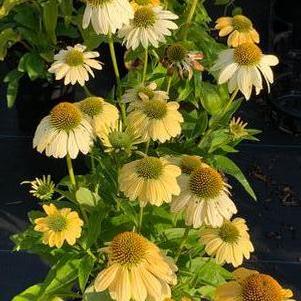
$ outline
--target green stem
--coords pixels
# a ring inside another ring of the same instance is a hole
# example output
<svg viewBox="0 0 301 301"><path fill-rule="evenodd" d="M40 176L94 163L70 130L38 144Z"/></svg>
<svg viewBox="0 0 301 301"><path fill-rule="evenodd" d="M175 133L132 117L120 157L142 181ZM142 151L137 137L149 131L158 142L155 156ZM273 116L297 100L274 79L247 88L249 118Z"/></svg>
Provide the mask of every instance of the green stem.
<svg viewBox="0 0 301 301"><path fill-rule="evenodd" d="M87 97L89 97L93 95L87 87L88 86L83 85L85 86L82 86L83 89Z"/></svg>
<svg viewBox="0 0 301 301"><path fill-rule="evenodd" d="M168 79L167 88L166 92L167 90L167 93L169 93L172 81L172 76L169 76Z"/></svg>
<svg viewBox="0 0 301 301"><path fill-rule="evenodd" d="M233 102L235 98L236 97L239 90L238 87L232 94L227 104L224 109L224 113L226 113Z"/></svg>
<svg viewBox="0 0 301 301"><path fill-rule="evenodd" d="M150 139L148 139L146 143L145 152L145 153L147 156L148 152L150 144Z"/></svg>
<svg viewBox="0 0 301 301"><path fill-rule="evenodd" d="M110 53L114 71L117 85L117 98L121 111L123 124L126 124L126 111L125 104L123 103L121 103L121 82L119 70L114 45L113 39L111 34L109 34L108 38Z"/></svg>
<svg viewBox="0 0 301 301"><path fill-rule="evenodd" d="M72 160L69 154L67 154L66 159L68 171L71 183L74 190L76 190L77 186L77 185L74 173L73 167Z"/></svg>
<svg viewBox="0 0 301 301"><path fill-rule="evenodd" d="M199 0L191 0L190 7L190 9L187 16L183 31L183 40L186 40L187 38L188 31L189 27L190 26L196 10Z"/></svg>
<svg viewBox="0 0 301 301"><path fill-rule="evenodd" d="M176 264L178 260L184 247L187 240L190 229L191 228L186 228L181 241L178 251L175 257L175 262Z"/></svg>
<svg viewBox="0 0 301 301"><path fill-rule="evenodd" d="M142 84L144 84L146 77L147 70L148 64L148 48L145 48L144 57L144 64L143 73L142 80Z"/></svg>
<svg viewBox="0 0 301 301"><path fill-rule="evenodd" d="M139 222L137 232L139 233L141 232L143 220L144 206L140 206L139 218Z"/></svg>

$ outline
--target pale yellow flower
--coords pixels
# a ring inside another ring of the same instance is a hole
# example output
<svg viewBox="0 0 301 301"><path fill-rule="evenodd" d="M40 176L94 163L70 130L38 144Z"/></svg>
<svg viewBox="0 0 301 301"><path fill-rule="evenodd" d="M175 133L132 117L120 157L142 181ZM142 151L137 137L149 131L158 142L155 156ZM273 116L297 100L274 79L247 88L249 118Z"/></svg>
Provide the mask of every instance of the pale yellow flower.
<svg viewBox="0 0 301 301"><path fill-rule="evenodd" d="M47 217L38 218L34 220L35 224L34 230L43 233L43 243L53 247L61 248L65 240L69 245L75 245L76 241L81 235L82 228L83 222L79 217L77 212L73 211L69 208L57 209L53 203L49 205L43 205L43 208L46 213Z"/></svg>
<svg viewBox="0 0 301 301"><path fill-rule="evenodd" d="M45 149L46 156L52 156L56 158L63 158L68 154L72 159L76 158L79 152L87 154L93 144L93 130L88 120L84 116L77 106L71 103L63 102L54 107L51 111L49 115L43 118L38 126L34 135L33 143L33 147L38 149L36 150L42 154Z"/></svg>
<svg viewBox="0 0 301 301"><path fill-rule="evenodd" d="M54 62L48 70L51 73L55 73L56 80L60 80L64 78L64 84L67 85L71 83L73 85L78 82L81 86L85 86L85 82L89 80L89 74L94 78L94 73L92 70L92 68L99 70L103 69L102 68L102 63L95 59L95 58L99 57L99 53L95 51L86 51L86 46L78 44L73 47L68 46L66 50L60 50L59 53L54 56Z"/></svg>
<svg viewBox="0 0 301 301"><path fill-rule="evenodd" d="M250 98L254 86L257 96L263 88L263 83L262 76L265 80L268 88L268 92L270 92L270 84L272 84L274 80L273 73L271 67L277 65L279 61L277 57L273 55L265 55L258 46L252 43L244 43L233 49L229 49L221 51L215 64L211 69L211 71L218 71L218 84L228 83L228 89L230 93L234 92L236 90L240 90L248 101Z"/></svg>
<svg viewBox="0 0 301 301"><path fill-rule="evenodd" d="M127 49L135 50L137 48L141 45L145 48L152 46L158 48L160 42L165 43L166 41L166 36L171 36L172 32L170 31L179 28L172 20L178 19L178 16L168 10L164 10L159 6L151 7L153 6L142 6L137 9L134 14L134 18L130 22L130 23L119 30L118 33L119 38L122 38L125 44Z"/></svg>
<svg viewBox="0 0 301 301"><path fill-rule="evenodd" d="M134 0L130 2L130 3L135 11L141 7L146 6L152 6L150 7L159 6L160 4L160 0Z"/></svg>
<svg viewBox="0 0 301 301"><path fill-rule="evenodd" d="M179 212L183 210L185 211L185 217L186 225L198 228L203 225L208 225L214 227L218 227L222 225L225 219L228 220L237 212L236 206L230 198L228 189L230 186L224 182L222 177L216 170L204 163L201 163L201 167L194 169L188 173L182 173L178 180L180 186L181 192L178 196L174 196L172 201L171 208L171 212Z"/></svg>
<svg viewBox="0 0 301 301"><path fill-rule="evenodd" d="M131 126L139 135L142 139L147 140L159 141L159 142L163 143L170 139L178 136L181 132L181 124L184 120L181 114L178 110L179 108L179 104L173 101L167 102L165 98L155 98L147 99L133 103L131 107L133 110L129 113L128 118L128 122Z"/></svg>
<svg viewBox="0 0 301 301"><path fill-rule="evenodd" d="M242 15L237 15L233 17L222 17L217 19L215 29L219 30L219 36L223 37L229 35L227 43L231 47L236 47L244 43L259 43L260 39L258 32L254 29L251 21L246 17Z"/></svg>
<svg viewBox="0 0 301 301"><path fill-rule="evenodd" d="M120 190L132 201L138 199L141 206L145 206L148 203L158 206L160 206L163 202L170 203L173 195L178 195L180 192L180 188L177 182L177 178L181 173L180 168L172 164L164 158L147 157L125 164L121 169L119 175L119 180Z"/></svg>
<svg viewBox="0 0 301 301"><path fill-rule="evenodd" d="M149 300L160 301L171 297L171 292L170 285L175 285L177 281L175 272L177 268L170 258L166 257L157 246L139 234L132 232L124 232L114 237L111 243L107 247L103 249L108 256L108 267L101 271L94 283L95 290L100 292L108 289L113 300L120 301L131 301L129 300L142 301Z"/></svg>
<svg viewBox="0 0 301 301"><path fill-rule="evenodd" d="M117 30L128 24L133 17L134 13L133 9L128 0L86 0L86 7L84 13L82 26L85 30L89 25L91 23L94 30L97 34L102 34L106 35L111 34L115 34Z"/></svg>
<svg viewBox="0 0 301 301"><path fill-rule="evenodd" d="M44 174L41 178L35 178L35 180L31 181L24 181L20 184L30 184L31 188L29 192L35 197L43 201L47 201L51 200L54 193L55 185L53 181L51 180L51 176L47 174L47 178Z"/></svg>
<svg viewBox="0 0 301 301"><path fill-rule="evenodd" d="M240 266L243 262L243 258L250 259L250 253L254 251L248 232L248 228L246 224L244 219L240 218L236 218L232 221L224 221L223 226L216 228L208 227L201 229L200 234L200 242L205 245L205 250L208 255L215 257L217 263L222 265L225 263L231 264L235 267Z"/></svg>
<svg viewBox="0 0 301 301"><path fill-rule="evenodd" d="M101 97L97 97L91 96L93 97L88 97L81 101L77 103L78 106L82 112L88 116L93 129L95 134L100 131L105 127L111 127L115 125L119 118L119 112L117 108L113 105L107 102Z"/></svg>
<svg viewBox="0 0 301 301"><path fill-rule="evenodd" d="M274 279L268 275L262 274L254 270L249 270L244 268L240 268L233 272L234 280L222 285L218 287L215 294L214 301L297 301L292 299L293 295L292 291L288 289L283 289L281 285Z"/></svg>

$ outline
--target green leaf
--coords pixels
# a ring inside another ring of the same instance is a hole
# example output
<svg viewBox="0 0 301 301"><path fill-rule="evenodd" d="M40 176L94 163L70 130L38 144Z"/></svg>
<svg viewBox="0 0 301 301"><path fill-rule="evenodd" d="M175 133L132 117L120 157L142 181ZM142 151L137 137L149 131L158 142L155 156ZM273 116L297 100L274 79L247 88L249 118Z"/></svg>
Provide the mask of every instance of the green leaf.
<svg viewBox="0 0 301 301"><path fill-rule="evenodd" d="M83 301L112 301L112 299L109 294L107 290L103 292L95 292L93 288L91 287L84 293L83 297Z"/></svg>
<svg viewBox="0 0 301 301"><path fill-rule="evenodd" d="M23 75L24 74L20 72L16 69L13 69L8 73L4 79L4 83L8 83L7 88L7 97L6 95L7 100L7 104L8 108L12 108L14 104L18 93L19 83L19 82Z"/></svg>
<svg viewBox="0 0 301 301"><path fill-rule="evenodd" d="M63 289L68 285L74 281L78 276L78 271L81 260L76 254L67 254L61 258L57 264L52 267L45 280L43 286L42 296L48 296L56 293Z"/></svg>
<svg viewBox="0 0 301 301"><path fill-rule="evenodd" d="M13 298L11 301L38 301L39 296L42 290L42 284L37 284L28 288Z"/></svg>
<svg viewBox="0 0 301 301"><path fill-rule="evenodd" d="M59 0L60 6L61 11L63 16L64 16L65 21L68 25L71 21L71 19L73 8L73 0Z"/></svg>
<svg viewBox="0 0 301 301"><path fill-rule="evenodd" d="M79 285L82 292L84 292L85 289L90 275L95 263L95 259L91 256L90 255L86 255L85 257L81 259L81 261L79 265L79 274L78 272L79 280Z"/></svg>
<svg viewBox="0 0 301 301"><path fill-rule="evenodd" d="M56 33L56 29L58 17L58 4L56 0L48 0L48 1L42 4L43 8L43 23L47 34L50 40L53 44L57 44Z"/></svg>
<svg viewBox="0 0 301 301"><path fill-rule="evenodd" d="M29 52L23 55L19 62L18 69L21 72L27 73L30 79L33 80L37 79L39 77L43 77L44 73L44 62L40 56L38 54Z"/></svg>
<svg viewBox="0 0 301 301"><path fill-rule="evenodd" d="M77 202L82 206L85 208L90 209L88 208L94 207L97 205L100 199L99 195L89 190L88 188L80 187L76 192L75 194Z"/></svg>
<svg viewBox="0 0 301 301"><path fill-rule="evenodd" d="M11 28L5 28L0 34L0 61L3 61L6 56L8 48L9 48L14 45L14 44L20 40L20 37L18 33L16 32Z"/></svg>
<svg viewBox="0 0 301 301"><path fill-rule="evenodd" d="M248 193L254 200L257 200L256 196L252 188L242 172L236 164L230 159L224 156L220 155L215 155L214 158L215 163L215 167L232 176L237 179L244 188Z"/></svg>
<svg viewBox="0 0 301 301"><path fill-rule="evenodd" d="M0 19L8 15L12 9L16 6L26 2L27 0L4 0L1 7L0 8Z"/></svg>

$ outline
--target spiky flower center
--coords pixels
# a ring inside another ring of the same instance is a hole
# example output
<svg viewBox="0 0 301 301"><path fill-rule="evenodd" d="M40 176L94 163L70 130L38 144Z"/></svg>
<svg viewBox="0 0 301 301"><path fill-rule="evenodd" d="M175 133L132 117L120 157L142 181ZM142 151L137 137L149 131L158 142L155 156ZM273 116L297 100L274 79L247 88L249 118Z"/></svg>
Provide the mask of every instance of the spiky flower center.
<svg viewBox="0 0 301 301"><path fill-rule="evenodd" d="M151 119L155 119L159 120L164 118L166 116L167 112L167 103L161 100L151 100L146 102L145 103L143 109L144 114L149 118Z"/></svg>
<svg viewBox="0 0 301 301"><path fill-rule="evenodd" d="M240 235L239 231L235 225L234 225L230 222L224 222L224 223L219 230L219 236L224 242L231 243L235 243L239 239Z"/></svg>
<svg viewBox="0 0 301 301"><path fill-rule="evenodd" d="M116 131L112 131L109 135L108 137L111 144L113 148L118 149L120 149L129 148L131 144L131 139L129 135L127 133L123 132Z"/></svg>
<svg viewBox="0 0 301 301"><path fill-rule="evenodd" d="M145 6L143 6L136 11L134 15L133 24L135 27L146 28L150 27L154 25L156 21L156 17L154 12L151 7Z"/></svg>
<svg viewBox="0 0 301 301"><path fill-rule="evenodd" d="M107 3L112 2L112 0L86 0L86 2L90 5L94 7L102 6Z"/></svg>
<svg viewBox="0 0 301 301"><path fill-rule="evenodd" d="M248 277L243 283L243 291L242 296L243 296L242 300L245 301L282 301L283 299L282 288L277 281L272 278L271 276L263 274L256 274Z"/></svg>
<svg viewBox="0 0 301 301"><path fill-rule="evenodd" d="M202 162L200 158L196 156L191 156L187 155L183 157L180 162L180 167L183 173L190 174L195 170L202 166Z"/></svg>
<svg viewBox="0 0 301 301"><path fill-rule="evenodd" d="M192 172L190 178L190 190L196 195L201 198L210 199L217 197L223 189L223 181L221 176L217 171L210 167L200 167Z"/></svg>
<svg viewBox="0 0 301 301"><path fill-rule="evenodd" d="M136 171L139 176L146 179L158 179L162 173L163 169L163 164L159 158L151 157L145 157L139 161L136 167Z"/></svg>
<svg viewBox="0 0 301 301"><path fill-rule="evenodd" d="M178 43L168 46L166 54L168 59L173 62L180 62L184 60L187 54L187 51L184 46Z"/></svg>
<svg viewBox="0 0 301 301"><path fill-rule="evenodd" d="M146 87L143 87L138 90L138 95L141 93L145 95L150 99L154 97L155 93L153 92L154 91Z"/></svg>
<svg viewBox="0 0 301 301"><path fill-rule="evenodd" d="M38 198L42 200L47 200L51 199L51 198L54 193L54 184L52 183L42 182L42 183L38 185L34 193L34 195Z"/></svg>
<svg viewBox="0 0 301 301"><path fill-rule="evenodd" d="M71 103L66 102L62 102L54 107L51 112L50 115L50 119L53 126L60 130L66 131L67 132L77 127L80 123L82 119L82 115L81 112L78 107Z"/></svg>
<svg viewBox="0 0 301 301"><path fill-rule="evenodd" d="M247 32L251 30L253 26L251 21L246 17L242 15L237 15L233 17L233 21L232 19L234 29L235 29L240 32Z"/></svg>
<svg viewBox="0 0 301 301"><path fill-rule="evenodd" d="M65 59L66 64L72 67L74 67L78 66L83 65L84 61L84 56L83 52L80 51L75 49L72 49L67 52Z"/></svg>
<svg viewBox="0 0 301 301"><path fill-rule="evenodd" d="M67 223L67 221L65 217L61 215L57 214L57 215L48 216L47 219L47 225L49 229L55 232L60 232L66 229Z"/></svg>
<svg viewBox="0 0 301 301"><path fill-rule="evenodd" d="M230 124L229 126L230 132L235 138L240 138L246 136L248 133L246 129L245 128L247 124L245 124L242 122L237 121L233 120Z"/></svg>
<svg viewBox="0 0 301 301"><path fill-rule="evenodd" d="M135 265L139 264L145 257L148 247L148 243L146 239L140 235L136 233L132 232L124 232L114 237L111 243L111 251L110 258L112 262L116 262L122 265L128 266Z"/></svg>
<svg viewBox="0 0 301 301"><path fill-rule="evenodd" d="M252 43L244 43L235 48L234 51L234 60L237 64L241 65L250 66L256 65L259 63L262 56L262 52L260 48L256 45Z"/></svg>
<svg viewBox="0 0 301 301"><path fill-rule="evenodd" d="M103 99L99 97L88 97L79 103L80 110L84 113L91 117L93 117L99 114L103 111Z"/></svg>

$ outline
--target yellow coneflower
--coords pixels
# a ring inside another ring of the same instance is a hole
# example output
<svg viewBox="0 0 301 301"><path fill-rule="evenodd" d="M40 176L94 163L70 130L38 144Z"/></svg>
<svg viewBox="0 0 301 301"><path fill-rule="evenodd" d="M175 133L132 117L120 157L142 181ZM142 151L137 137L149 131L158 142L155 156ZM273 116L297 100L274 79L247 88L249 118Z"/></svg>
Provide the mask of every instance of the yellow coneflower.
<svg viewBox="0 0 301 301"><path fill-rule="evenodd" d="M215 294L214 301L297 301L292 299L293 295L292 291L288 289L283 289L281 285L274 279L270 275L262 274L254 270L249 270L244 268L240 268L233 272L234 280L222 285L218 287Z"/></svg>
<svg viewBox="0 0 301 301"><path fill-rule="evenodd" d="M93 144L93 130L88 120L84 116L77 106L71 103L63 102L54 107L51 111L49 115L43 118L38 126L34 135L33 143L33 147L38 149L36 150L42 154L45 149L46 156L52 156L56 158L62 158L68 155L73 159L76 158L79 152L86 154L89 152L90 148Z"/></svg>
<svg viewBox="0 0 301 301"><path fill-rule="evenodd" d="M219 30L219 36L223 37L229 35L227 43L231 47L236 47L246 42L251 43L259 43L260 39L258 32L254 29L251 20L246 17L242 15L237 15L233 17L222 17L217 19L215 29Z"/></svg>
<svg viewBox="0 0 301 301"><path fill-rule="evenodd" d="M201 166L195 169L188 174L182 173L178 180L182 192L178 196L174 196L172 201L171 208L172 212L178 212L184 210L185 212L185 216L186 224L195 228L198 228L203 225L208 225L214 227L218 227L222 225L225 219L228 220L237 212L236 206L230 198L228 189L230 186L224 182L222 176L214 169L205 163L201 163Z"/></svg>
<svg viewBox="0 0 301 301"><path fill-rule="evenodd" d="M217 263L222 264L227 263L231 264L235 267L240 266L243 262L243 258L250 259L250 253L254 251L248 232L248 228L246 224L244 219L240 218L236 218L232 221L224 221L223 225L217 228L208 227L201 229L200 234L200 242L205 245L205 250L207 254L216 258Z"/></svg>
<svg viewBox="0 0 301 301"><path fill-rule="evenodd" d="M176 274L177 267L172 263L172 259L166 257L158 248L158 247L139 234L132 232L125 232L115 236L109 246L102 250L108 255L108 267L101 271L94 283L95 290L100 292L108 289L112 298L117 301L127 301L131 300L140 301L151 300L160 301L171 297L171 292L170 285L175 285L177 281Z"/></svg>
<svg viewBox="0 0 301 301"><path fill-rule="evenodd" d="M120 190L132 201L138 199L141 206L145 206L148 203L158 206L160 206L163 202L170 203L173 195L178 195L180 192L180 188L177 182L177 178L181 173L180 168L172 164L164 158L147 157L125 164L121 169L119 175L119 180Z"/></svg>
<svg viewBox="0 0 301 301"><path fill-rule="evenodd" d="M69 208L57 209L53 203L49 205L43 205L43 208L46 213L47 217L38 218L34 220L35 225L34 230L43 233L43 243L48 245L51 247L56 246L57 248L61 248L65 240L69 245L74 245L77 239L81 236L81 232L83 224L83 221L79 217L77 212L73 211Z"/></svg>

